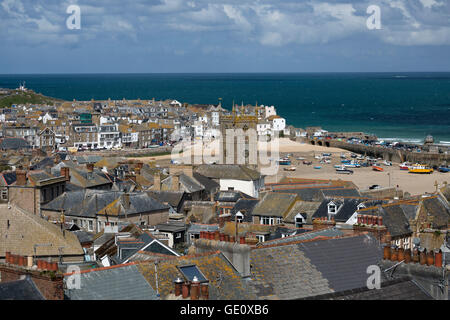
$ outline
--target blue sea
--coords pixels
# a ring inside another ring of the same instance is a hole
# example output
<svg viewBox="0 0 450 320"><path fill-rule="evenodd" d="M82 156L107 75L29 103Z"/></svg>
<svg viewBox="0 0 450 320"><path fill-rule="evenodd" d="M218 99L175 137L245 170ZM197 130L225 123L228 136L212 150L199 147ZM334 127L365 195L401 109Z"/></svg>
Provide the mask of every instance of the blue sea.
<svg viewBox="0 0 450 320"><path fill-rule="evenodd" d="M450 143L450 73L245 73L230 73L218 74L207 73L203 74L64 74L42 75L0 75L0 87L15 88L24 80L27 87L45 95L67 100L116 99L176 99L182 102L204 104L217 103L220 97L224 107L230 109L233 99L236 103L274 105L277 109L277 113L286 118L288 123L296 127L319 126L330 131L362 131L375 134L380 138L386 138L417 142L422 142L425 137L430 134L435 138L435 142Z"/></svg>

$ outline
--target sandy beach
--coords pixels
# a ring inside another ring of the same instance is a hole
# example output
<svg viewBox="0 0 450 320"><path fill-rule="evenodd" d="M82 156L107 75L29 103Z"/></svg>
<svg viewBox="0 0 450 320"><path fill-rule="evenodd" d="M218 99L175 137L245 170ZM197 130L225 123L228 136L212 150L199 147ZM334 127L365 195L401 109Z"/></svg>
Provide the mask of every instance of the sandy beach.
<svg viewBox="0 0 450 320"><path fill-rule="evenodd" d="M341 164L340 154L343 153L347 154L350 160L350 153L342 149L317 146L295 142L285 138L279 139L279 153L281 157L291 154L292 166L296 166L296 171L284 171L284 168L291 166L280 166L277 175L267 176L265 180L267 183L276 182L284 177L305 178L328 179L339 179L351 181L357 185L360 189L366 189L370 186L375 184L385 187L396 187L413 195L435 192L435 181L440 185L445 181L450 182L450 173L435 172L431 174L412 174L407 171L403 171L399 169L399 163L393 163L392 166L383 166L384 172L373 171L371 167L351 168L354 172L352 175L337 174L334 165ZM147 163L155 161L160 165L168 165L172 159L171 155L165 155L161 156L133 158ZM333 154L332 155L330 164L320 164L318 159L314 159L315 155L320 155L325 152ZM183 159L187 159L187 152L178 155L173 160L183 161ZM302 160L296 160L299 156L309 161L312 161L312 165L304 165ZM194 147L197 152L201 149L211 152L208 147L204 148L199 144ZM322 169L314 169L314 165L321 165ZM260 152L265 150L264 146L259 146Z"/></svg>

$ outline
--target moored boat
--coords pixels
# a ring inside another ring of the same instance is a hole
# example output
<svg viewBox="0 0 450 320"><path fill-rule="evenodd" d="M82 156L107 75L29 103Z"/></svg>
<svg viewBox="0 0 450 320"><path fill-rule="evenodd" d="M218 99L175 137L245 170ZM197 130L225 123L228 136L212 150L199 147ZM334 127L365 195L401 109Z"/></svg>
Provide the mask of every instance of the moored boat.
<svg viewBox="0 0 450 320"><path fill-rule="evenodd" d="M290 167L284 168L284 171L296 171L296 167L294 166Z"/></svg>
<svg viewBox="0 0 450 320"><path fill-rule="evenodd" d="M404 162L399 166L400 168L400 170L409 170L409 167L412 165L408 162Z"/></svg>
<svg viewBox="0 0 450 320"><path fill-rule="evenodd" d="M385 170L381 167L376 165L373 165L372 168L374 171L378 171L381 172Z"/></svg>
<svg viewBox="0 0 450 320"><path fill-rule="evenodd" d="M314 166L314 169L321 169L323 167L319 166Z"/></svg>
<svg viewBox="0 0 450 320"><path fill-rule="evenodd" d="M409 173L427 174L431 174L433 171L433 169L432 168L425 165L419 164L415 164L409 168Z"/></svg>
<svg viewBox="0 0 450 320"><path fill-rule="evenodd" d="M291 161L289 160L281 159L278 161L280 165L291 165Z"/></svg>
<svg viewBox="0 0 450 320"><path fill-rule="evenodd" d="M442 166L438 168L438 171L444 173L449 172L450 170L450 168L448 167L446 167Z"/></svg>

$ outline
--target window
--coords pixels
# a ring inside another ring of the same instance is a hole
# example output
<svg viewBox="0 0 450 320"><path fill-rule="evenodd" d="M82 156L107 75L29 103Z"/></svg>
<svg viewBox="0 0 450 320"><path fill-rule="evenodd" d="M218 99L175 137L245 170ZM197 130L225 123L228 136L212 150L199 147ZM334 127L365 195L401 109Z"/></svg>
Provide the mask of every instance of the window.
<svg viewBox="0 0 450 320"><path fill-rule="evenodd" d="M176 239L181 239L181 233L176 233L175 236Z"/></svg>
<svg viewBox="0 0 450 320"><path fill-rule="evenodd" d="M8 200L8 190L5 188L3 188L1 194L2 201L3 200Z"/></svg>
<svg viewBox="0 0 450 320"><path fill-rule="evenodd" d="M200 282L206 282L207 280L206 278L196 265L188 265L186 266L179 266L177 267L178 269L183 275L187 280L191 281L195 278L193 277L197 277Z"/></svg>
<svg viewBox="0 0 450 320"><path fill-rule="evenodd" d="M88 230L91 231L93 230L93 222L94 221L90 220L88 222Z"/></svg>
<svg viewBox="0 0 450 320"><path fill-rule="evenodd" d="M256 239L257 238L259 242L264 242L265 240L265 236L263 235L256 235Z"/></svg>
<svg viewBox="0 0 450 320"><path fill-rule="evenodd" d="M303 226L303 217L300 213L295 216L295 227L299 228Z"/></svg>
<svg viewBox="0 0 450 320"><path fill-rule="evenodd" d="M332 203L333 204L329 204L328 207L328 212L333 214L336 213L336 205Z"/></svg>

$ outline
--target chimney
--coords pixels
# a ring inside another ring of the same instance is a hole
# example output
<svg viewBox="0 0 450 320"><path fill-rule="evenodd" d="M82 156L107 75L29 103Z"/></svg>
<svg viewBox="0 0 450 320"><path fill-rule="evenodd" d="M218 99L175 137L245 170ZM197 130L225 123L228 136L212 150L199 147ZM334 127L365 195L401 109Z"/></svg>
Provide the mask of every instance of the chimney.
<svg viewBox="0 0 450 320"><path fill-rule="evenodd" d="M129 209L130 207L130 197L129 193L124 193L123 196L123 204L126 209Z"/></svg>
<svg viewBox="0 0 450 320"><path fill-rule="evenodd" d="M156 191L160 191L161 189L161 177L159 172L154 175L154 183L153 190Z"/></svg>
<svg viewBox="0 0 450 320"><path fill-rule="evenodd" d="M214 241L203 239L197 239L193 244L195 249L195 253L201 253L215 251L220 250L223 255L227 258L242 277L247 277L251 275L250 270L250 257L251 247L246 244L241 244L229 242L224 242Z"/></svg>
<svg viewBox="0 0 450 320"><path fill-rule="evenodd" d="M27 184L27 171L23 170L16 169L16 185L21 186L23 186Z"/></svg>
<svg viewBox="0 0 450 320"><path fill-rule="evenodd" d="M189 297L190 291L190 283L187 281L186 281L182 283L182 298L185 299Z"/></svg>
<svg viewBox="0 0 450 320"><path fill-rule="evenodd" d="M94 164L92 163L87 163L86 166L88 172L93 172L94 168Z"/></svg>
<svg viewBox="0 0 450 320"><path fill-rule="evenodd" d="M55 274L45 274L38 270L31 270L21 267L16 266L0 265L0 275L2 282L6 282L15 281L20 279L24 277L30 277L33 282L42 294L46 300L63 300L64 296L63 281L63 276L57 273Z"/></svg>
<svg viewBox="0 0 450 320"><path fill-rule="evenodd" d="M68 167L61 167L60 171L60 175L65 177L66 182L69 182L70 180L70 168Z"/></svg>
<svg viewBox="0 0 450 320"><path fill-rule="evenodd" d="M195 275L191 283L190 294L191 300L198 300L199 298L200 287L200 283L197 277Z"/></svg>
<svg viewBox="0 0 450 320"><path fill-rule="evenodd" d="M219 217L219 228L223 228L225 225L225 223L231 221L231 214L221 214Z"/></svg>
<svg viewBox="0 0 450 320"><path fill-rule="evenodd" d="M180 179L180 175L179 173L175 173L177 174L172 175L172 191L179 191L180 184L179 177Z"/></svg>
<svg viewBox="0 0 450 320"><path fill-rule="evenodd" d="M201 295L204 300L208 300L209 298L209 283L205 282L206 283L201 283L200 288L201 286Z"/></svg>
<svg viewBox="0 0 450 320"><path fill-rule="evenodd" d="M182 288L183 280L178 277L178 278L174 280L175 292L175 296L177 297L181 295L182 293Z"/></svg>

